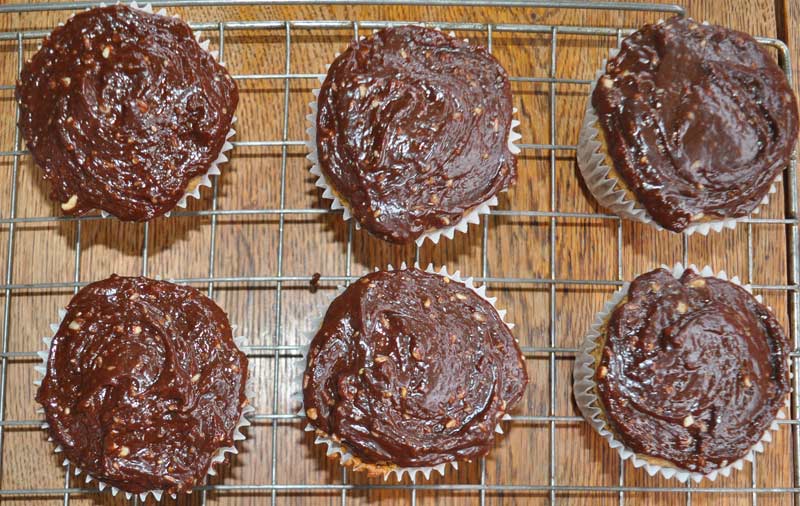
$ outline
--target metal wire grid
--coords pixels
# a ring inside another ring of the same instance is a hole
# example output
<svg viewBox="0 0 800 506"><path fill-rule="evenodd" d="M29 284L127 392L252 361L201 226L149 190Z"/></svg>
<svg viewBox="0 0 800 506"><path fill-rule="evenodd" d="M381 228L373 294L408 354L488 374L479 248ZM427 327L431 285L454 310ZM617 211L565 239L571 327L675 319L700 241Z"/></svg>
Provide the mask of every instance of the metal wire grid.
<svg viewBox="0 0 800 506"><path fill-rule="evenodd" d="M589 80L556 77L558 35L615 36L618 44L632 29L521 24L427 23L445 29L484 33L491 52L495 33L502 32L550 35L550 68L547 76L512 76L511 81L548 84L550 143L519 145L523 150L550 152L550 210L493 210L491 214L501 216L544 218L549 220L550 265L548 278L494 277L488 275L488 218L482 221L482 268L476 282L549 287L550 330L548 347L522 347L526 357L547 355L549 362L549 410L547 416L514 416L511 421L549 424L548 484L519 485L486 483L486 461L481 459L479 484L393 484L355 485L348 482L348 470L342 468L342 484L314 485L302 483L289 484L277 483L277 422L301 418L295 414L278 412L278 393L288 382L280 379L279 360L299 358L299 346L284 345L281 326L281 289L286 284L307 284L312 276L287 276L283 275L284 224L287 215L320 215L338 212L314 208L298 209L286 208L287 148L304 145L304 139L288 139L290 83L294 80L316 80L319 75L291 73L292 30L348 30L357 38L365 31L399 23L383 22L285 20L281 21L235 21L191 24L195 30L216 34L220 57L224 61L225 33L238 30L255 30L283 34L285 41L285 69L280 74L237 74L231 69L236 80L264 80L283 81L282 137L278 140L234 140L234 147L281 147L279 208L218 210L218 184L214 184L210 210L173 212L173 216L207 216L211 219L207 277L182 278L174 281L206 286L210 297L218 284L274 285L276 291L274 344L249 346L246 353L251 358L274 357L272 411L253 414L251 420L271 423L272 461L269 483L246 485L206 485L198 488L201 504L205 505L208 493L244 492L266 494L274 505L279 491L341 491L341 505L347 504L347 491L365 488L385 488L408 492L412 506L416 501L416 490L475 491L484 505L487 493L546 492L554 505L559 492L608 492L617 494L620 506L625 503L625 492L664 492L685 494L687 506L692 502L692 485L656 488L625 486L624 465L620 465L618 486L559 485L555 480L556 422L581 422L581 417L556 415L556 356L574 356L578 349L557 346L555 330L556 286L618 286L623 283L622 222L616 215L558 211L556 204L556 151L575 152L575 145L557 144L556 88L560 84L590 85ZM5 420L8 366L10 361L36 359L36 351L8 352L11 292L71 288L75 292L86 283L80 280L82 221L104 219L98 216L76 217L42 216L17 218L17 179L21 157L29 155L21 146L20 131L15 129L13 151L0 151L0 158L12 158L8 218L0 218L0 223L8 227L6 278L0 288L5 294L0 361L0 471L3 463L3 438L6 427L39 430L42 420ZM754 284L757 290L783 292L787 295L793 351L794 387L791 402L791 419L780 422L792 426L793 486L780 488L757 487L755 462L752 467L750 488L715 487L702 489L703 493L749 493L755 506L759 495L768 493L800 496L800 405L798 394L800 379L799 323L800 309L800 275L796 160L794 156L784 176L786 215L781 219L751 218L744 220L747 228L748 279L753 279L753 224L784 224L788 245L787 285ZM268 276L215 276L217 220L218 216L278 215L277 272ZM14 235L16 224L74 221L76 226L74 280L23 284L13 283ZM608 220L617 221L617 278L603 280L558 278L556 274L556 221L587 218ZM683 9L675 6L599 2L518 0L491 2L476 0L439 0L417 1L379 0L360 4L477 5L611 9L683 14ZM62 488L0 489L0 500L4 497L60 497L66 506L72 495L98 492L91 488L71 488L69 467ZM90 2L56 4L0 5L0 13L52 10L80 9L96 5ZM16 42L18 73L23 60L23 41L44 37L45 31L0 32L0 41ZM219 5L245 5L266 4L267 0L190 1L170 0L152 3L156 6ZM321 281L346 283L356 278L351 271L354 228L350 220L347 237L345 276L321 276ZM760 38L760 42L777 50L781 66L792 81L790 57L787 46L778 39ZM148 275L149 224L145 223L141 255L141 275ZM687 241L683 236L682 259L687 264ZM284 4L301 4L305 1L279 0ZM13 84L4 84L0 90L13 90ZM326 0L328 4L348 3L342 0ZM413 260L419 260L419 247Z"/></svg>

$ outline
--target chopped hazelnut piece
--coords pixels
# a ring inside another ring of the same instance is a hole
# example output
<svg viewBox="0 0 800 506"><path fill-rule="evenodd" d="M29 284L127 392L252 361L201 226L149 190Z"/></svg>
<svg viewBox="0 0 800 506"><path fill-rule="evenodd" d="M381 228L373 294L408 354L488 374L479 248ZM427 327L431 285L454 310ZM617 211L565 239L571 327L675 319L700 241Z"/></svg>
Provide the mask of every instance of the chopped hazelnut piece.
<svg viewBox="0 0 800 506"><path fill-rule="evenodd" d="M706 280L703 278L699 277L692 280L689 284L689 286L693 288L697 288L704 287L706 284Z"/></svg>
<svg viewBox="0 0 800 506"><path fill-rule="evenodd" d="M78 198L77 194L73 194L67 201L67 202L61 204L61 208L65 211L69 211L75 208L77 204L78 200Z"/></svg>

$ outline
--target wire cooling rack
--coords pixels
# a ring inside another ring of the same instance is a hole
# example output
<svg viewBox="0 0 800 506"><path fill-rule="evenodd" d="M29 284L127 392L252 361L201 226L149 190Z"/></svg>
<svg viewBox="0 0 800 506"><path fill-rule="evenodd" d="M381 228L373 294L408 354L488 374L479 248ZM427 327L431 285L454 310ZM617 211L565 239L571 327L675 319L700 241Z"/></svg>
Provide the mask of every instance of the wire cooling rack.
<svg viewBox="0 0 800 506"><path fill-rule="evenodd" d="M271 344L253 344L246 350L250 359L271 358L273 366L267 379L272 390L272 405L259 405L251 420L271 427L271 432L261 431L247 438L271 437L273 450L268 472L260 483L244 484L211 483L197 489L192 500L202 505L236 493L246 494L258 504L277 504L280 493L335 492L340 502L346 505L353 490L389 488L416 505L418 491L438 490L464 494L483 506L492 494L525 502L526 494L539 493L553 505L562 494L610 493L615 504L624 505L628 494L639 493L681 495L689 505L697 489L674 482L664 487L633 486L626 482L625 466L620 465L617 486L568 485L557 482L555 464L557 423L580 423L582 418L556 414L557 388L571 388L566 384L556 384L556 357L573 357L577 349L558 345L555 334L556 286L620 286L623 274L622 222L615 215L559 211L556 196L556 152L572 156L574 144L557 144L557 122L581 118L560 118L555 105L558 85L587 86L590 82L556 72L560 36L577 36L584 40L613 37L618 43L632 28L467 22L445 23L429 20L412 20L483 37L491 51L497 34L541 34L549 47L549 71L542 75L514 75L511 82L536 83L547 88L549 115L549 142L520 144L521 149L549 155L550 199L548 210L493 210L492 215L539 219L547 223L550 253L549 275L538 277L490 277L488 255L489 219L482 220L481 229L471 229L470 234L482 234L481 268L475 280L493 285L536 287L549 290L550 332L548 346L523 346L525 357L544 356L548 362L548 414L541 416L514 416L511 423L539 423L549 428L547 459L533 458L531 465L548 465L547 481L533 484L488 483L485 460L480 462L480 480L474 483L354 483L348 471L343 469L341 482L328 484L284 483L277 479L278 458L276 448L277 423L293 422L299 431L303 424L299 416L278 406L279 389L289 388L290 379L281 374L281 362L298 360L299 346L286 344L281 324L284 305L282 291L294 285L307 285L317 268L309 264L307 276L284 274L285 222L290 216L316 217L337 212L323 207L295 208L287 206L287 149L304 146L303 138L290 138L290 83L300 81L316 83L318 74L293 73L293 32L340 31L356 38L392 23L354 20L272 20L193 23L193 28L216 40L221 58L225 60L226 35L243 30L263 36L283 39L285 71L271 74L243 74L234 66L229 69L238 81L269 81L284 86L280 139L235 139L235 149L266 147L280 149L279 206L267 208L218 209L218 187L215 183L209 209L176 211L173 216L203 216L211 220L210 244L207 255L208 275L175 280L206 287L211 296L222 286L274 286L275 302L271 310L275 321ZM5 293L0 356L0 472L10 464L4 439L9 430L40 431L41 419L7 419L9 368L16 362L32 362L38 350L10 351L10 300L14 293L56 290L76 291L87 282L81 279L81 225L89 220L102 220L98 215L78 218L57 216L17 216L18 180L23 158L29 156L16 129L11 150L0 151L0 159L10 160L12 186L4 190L3 205L9 207L0 224L7 229L6 272L0 291ZM617 277L609 279L578 279L559 277L555 265L557 220L605 219L617 224ZM272 216L278 220L278 235L274 250L277 264L274 274L254 276L223 276L216 273L217 221L225 217ZM75 279L28 283L15 282L13 265L26 259L15 258L15 229L28 224L74 222ZM753 226L768 224L784 228L787 249L786 284L754 284L758 291L784 294L789 315L789 330L795 349L792 355L793 370L798 371L798 331L799 291L797 191L796 160L784 172L785 217L781 218L748 218L743 225L747 230L747 277L752 281L754 249ZM387 0L360 3L378 5L538 7L640 11L655 19L674 14L684 15L683 9L675 6L600 2L550 2L527 0L499 1L450 0L406 2ZM749 487L706 486L703 494L744 494L754 506L763 494L775 494L790 503L800 494L800 439L798 435L798 375L795 371L790 418L781 423L791 425L792 485L779 488L758 486L756 466L752 466ZM94 488L77 486L68 467L63 488L0 487L0 500L44 500L68 504L77 495L95 494ZM177 0L153 2L153 6L239 6L275 3L300 5L314 2L288 1L276 2L244 0L212 1ZM32 11L79 10L96 4L82 3L0 5L0 16ZM15 44L17 71L23 63L25 42L42 38L47 31L15 31L0 33L0 42ZM346 283L359 276L352 268L354 228L351 221L346 236L346 275L322 275L320 282ZM774 49L783 68L791 81L790 55L787 46L778 39L760 38L760 42ZM150 225L145 223L141 251L141 274L149 274ZM40 466L40 473L55 473L49 461ZM686 237L682 238L682 256L685 264L688 258ZM0 82L0 90L13 91L14 84ZM410 261L418 260L421 250L417 249ZM349 2L333 0L323 3L340 4Z"/></svg>

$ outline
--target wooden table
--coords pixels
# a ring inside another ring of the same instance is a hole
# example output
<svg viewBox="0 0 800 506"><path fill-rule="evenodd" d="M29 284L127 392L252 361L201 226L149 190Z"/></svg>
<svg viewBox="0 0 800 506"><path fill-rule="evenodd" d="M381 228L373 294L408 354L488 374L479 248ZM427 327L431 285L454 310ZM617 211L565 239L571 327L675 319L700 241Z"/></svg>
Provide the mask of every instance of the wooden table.
<svg viewBox="0 0 800 506"><path fill-rule="evenodd" d="M677 482L651 477L627 463L621 473L618 455L577 416L570 396L573 353L593 316L616 286L591 282L626 279L659 265L683 260L682 238L630 222L594 216L551 217L547 212L602 213L580 182L571 149L526 149L521 156L518 186L503 196L498 209L540 211L546 214L526 216L495 215L452 240L420 248L419 259L478 277L583 280L589 283L493 282L488 289L508 311L526 355L532 385L484 467L470 463L428 483L443 489L364 489L384 482L342 472L302 430L291 396L299 346L311 329L308 316L323 309L338 282L334 278L414 259L414 247L393 247L349 228L339 214L301 213L243 214L229 211L248 209L328 209L328 203L313 186L303 145L279 142L271 146L237 146L217 186L217 213L197 215L212 208L212 192L205 190L200 201L191 201L187 215L155 220L148 227L109 220L19 220L60 215L29 156L0 156L0 186L6 189L0 202L0 315L8 311L4 421L3 440L0 489L56 489L38 497L0 495L2 504L62 504L65 472L36 422L33 351L42 349L41 339L77 286L115 272L185 279L225 278L211 285L213 295L258 349L251 350L251 368L257 384L257 418L240 455L211 484L238 485L275 484L275 504L409 504L413 495L418 504L480 504L480 483L490 486L483 496L486 504L549 504L551 481L557 487L618 487L622 475L626 487L682 487ZM190 21L291 20L412 20L633 27L659 18L657 14L543 8L232 6L169 9ZM291 65L285 59L286 27L225 31L224 58L233 74L318 74L352 36L352 26L346 30L290 28ZM688 261L726 271L756 285L787 285L787 226L780 223L755 223L705 237L694 235L685 244ZM617 38L557 34L556 62L551 69L551 35L494 32L492 50L512 75L590 79ZM314 79L239 79L241 94L236 141L303 140ZM586 84L515 82L513 88L524 144L574 145L587 93ZM688 15L756 34L790 40L795 73L800 73L800 4L790 0L686 0ZM791 426L784 425L752 472L750 465L730 477L693 487L690 504L755 504L753 493L703 493L704 488L794 487ZM553 494L559 505L676 505L688 502L686 492L569 490L558 488ZM51 28L69 13L53 12L0 14L0 32ZM271 504L273 489L209 491L207 504ZM15 151L13 90L0 89L0 150ZM14 84L17 66L16 40L0 42L0 85ZM759 289L784 324L789 325L787 290ZM70 504L123 504L124 499L79 490L69 495ZM787 205L781 188L759 217L785 218ZM793 504L792 493L758 493L758 505ZM458 31L459 35L486 43L486 31ZM324 276L319 290L312 292L307 280L316 271ZM550 86L555 96L556 130L550 130ZM356 484L353 490L325 489L324 484ZM9 235L13 234L13 260L7 273ZM178 503L202 504L201 492ZM36 49L36 40L25 40L26 56ZM316 491L280 486L318 484ZM512 490L514 486L540 485L544 490ZM69 487L84 488L83 479L71 479ZM219 32L204 32L217 47ZM752 233L752 261L748 254L748 227ZM16 171L16 206L10 197ZM473 484L473 489L455 490L457 484ZM146 267L141 253L147 239Z"/></svg>

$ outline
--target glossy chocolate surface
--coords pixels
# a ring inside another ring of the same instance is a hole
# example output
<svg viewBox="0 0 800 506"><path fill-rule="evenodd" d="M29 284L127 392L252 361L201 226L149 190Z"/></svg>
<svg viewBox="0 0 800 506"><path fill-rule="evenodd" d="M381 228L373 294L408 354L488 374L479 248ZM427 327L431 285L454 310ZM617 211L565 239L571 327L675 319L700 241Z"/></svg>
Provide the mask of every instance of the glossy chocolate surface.
<svg viewBox="0 0 800 506"><path fill-rule="evenodd" d="M701 277L689 268L678 281L665 269L657 269L632 281L627 299L612 312L607 325L606 340L595 376L598 391L614 433L635 452L669 461L681 469L705 473L725 466L745 456L771 424L790 390L788 356L790 345L774 315L740 286L712 277Z"/></svg>
<svg viewBox="0 0 800 506"><path fill-rule="evenodd" d="M694 222L743 216L754 210L769 190L770 186L789 161L798 133L797 103L785 76L771 55L749 35L717 26L700 24L690 19L673 18L662 24L647 25L623 41L619 54L611 59L592 96L613 165L637 200L660 225L678 233Z"/></svg>
<svg viewBox="0 0 800 506"><path fill-rule="evenodd" d="M349 286L329 307L321 327L311 343L303 383L304 405L309 422L320 431L338 438L356 456L369 464L407 467L430 466L451 461L472 459L487 454L494 441L494 431L499 419L520 400L528 381L524 361L517 343L493 306L462 284L441 276L414 269L373 272Z"/></svg>
<svg viewBox="0 0 800 506"><path fill-rule="evenodd" d="M212 456L218 448L233 445L233 432L246 403L245 388L248 366L247 357L235 346L227 316L214 302L195 289L140 277L129 278L114 276L85 287L71 300L64 318L53 340L47 364L47 373L37 394L37 401L43 405L51 437L63 448L64 456L91 476L125 491L136 493L149 490L185 491L203 483Z"/></svg>
<svg viewBox="0 0 800 506"><path fill-rule="evenodd" d="M484 48L456 39L436 30L413 26L384 29L363 40L356 41L332 63L318 96L317 143L320 168L335 192L349 205L355 217L368 231L385 240L398 243L410 243L427 231L455 225L464 214L516 182L516 161L507 144L512 119L512 104L508 77L504 69Z"/></svg>
<svg viewBox="0 0 800 506"><path fill-rule="evenodd" d="M224 144L238 101L237 87L225 69L200 47L188 25L176 18L148 14L119 4L78 13L44 39L42 47L23 68L16 92L20 107L20 127L28 147L51 187L51 198L60 202L64 213L78 215L99 208L123 220L144 221L162 215L172 209L188 190L192 190L217 158Z"/></svg>

